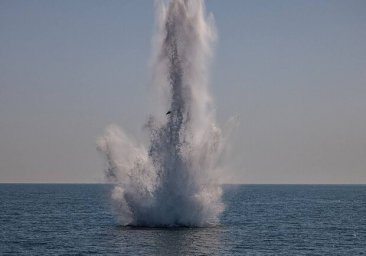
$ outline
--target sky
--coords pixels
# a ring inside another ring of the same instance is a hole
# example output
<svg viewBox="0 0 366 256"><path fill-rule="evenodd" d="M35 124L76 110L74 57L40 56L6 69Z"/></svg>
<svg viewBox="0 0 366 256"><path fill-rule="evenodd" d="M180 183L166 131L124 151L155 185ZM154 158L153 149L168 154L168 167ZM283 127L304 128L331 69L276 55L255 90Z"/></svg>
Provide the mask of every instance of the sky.
<svg viewBox="0 0 366 256"><path fill-rule="evenodd" d="M311 0L253 1L231 0L207 0L207 10L214 15L218 36L210 78L210 89L214 99L219 124L223 126L234 115L240 123L229 139L225 177L226 183L292 183L337 184L366 183L366 1ZM151 72L149 68L154 27L154 0L89 1L0 0L0 182L83 183L104 182L103 171L106 166L102 156L96 151L96 142L109 124L117 124L137 138L143 135L142 127L149 113L148 104Z"/></svg>

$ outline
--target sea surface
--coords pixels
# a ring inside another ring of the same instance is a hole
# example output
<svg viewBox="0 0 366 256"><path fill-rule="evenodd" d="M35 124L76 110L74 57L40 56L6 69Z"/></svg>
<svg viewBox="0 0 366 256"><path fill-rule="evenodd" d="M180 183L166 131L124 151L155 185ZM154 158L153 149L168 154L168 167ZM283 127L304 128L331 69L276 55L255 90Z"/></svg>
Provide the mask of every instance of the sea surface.
<svg viewBox="0 0 366 256"><path fill-rule="evenodd" d="M221 224L215 227L201 228L141 228L125 227L118 225L111 210L109 198L111 185L19 184L0 184L0 255L366 255L366 185L224 185L224 193L225 211L221 218Z"/></svg>

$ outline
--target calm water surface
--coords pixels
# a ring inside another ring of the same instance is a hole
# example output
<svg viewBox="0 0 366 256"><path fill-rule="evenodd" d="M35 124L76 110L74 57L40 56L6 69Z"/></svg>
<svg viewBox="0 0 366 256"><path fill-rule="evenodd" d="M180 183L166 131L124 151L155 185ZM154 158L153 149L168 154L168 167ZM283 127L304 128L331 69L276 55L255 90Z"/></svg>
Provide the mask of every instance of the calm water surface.
<svg viewBox="0 0 366 256"><path fill-rule="evenodd" d="M208 228L181 228L165 229L135 228L118 226L110 210L109 201L110 186L106 185L0 184L0 255L366 255L366 185L360 185L234 185L224 186L224 200L226 207L220 226Z"/></svg>

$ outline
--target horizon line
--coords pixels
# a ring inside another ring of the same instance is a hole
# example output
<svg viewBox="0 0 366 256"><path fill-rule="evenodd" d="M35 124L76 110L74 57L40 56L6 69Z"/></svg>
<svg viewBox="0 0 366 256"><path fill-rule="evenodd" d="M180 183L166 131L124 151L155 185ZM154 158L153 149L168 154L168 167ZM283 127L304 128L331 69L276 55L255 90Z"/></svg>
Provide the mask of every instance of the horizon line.
<svg viewBox="0 0 366 256"><path fill-rule="evenodd" d="M12 184L17 185L68 185L114 185L114 183L102 182L0 182L0 185ZM366 185L366 183L223 183L219 185Z"/></svg>

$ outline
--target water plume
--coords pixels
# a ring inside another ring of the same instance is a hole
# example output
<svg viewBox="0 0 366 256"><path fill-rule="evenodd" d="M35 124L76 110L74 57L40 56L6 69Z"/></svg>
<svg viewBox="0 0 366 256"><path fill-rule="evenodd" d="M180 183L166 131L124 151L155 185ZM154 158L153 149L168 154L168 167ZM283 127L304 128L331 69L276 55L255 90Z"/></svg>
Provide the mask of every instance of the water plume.
<svg viewBox="0 0 366 256"><path fill-rule="evenodd" d="M208 16L205 11L204 2L200 0L173 0L167 3L160 2L157 13L157 31L155 37L155 45L153 61L153 87L159 97L160 108L165 111L150 117L145 126L149 136L149 145L146 147L137 143L120 129L114 126L108 128L105 135L98 140L98 149L104 153L108 164L105 174L109 181L115 184L112 194L114 209L121 225L152 226L205 226L217 224L224 207L221 200L222 190L217 178L218 164L223 147L221 131L216 125L212 100L208 91L208 68L212 53L212 45L216 36L212 16Z"/></svg>

